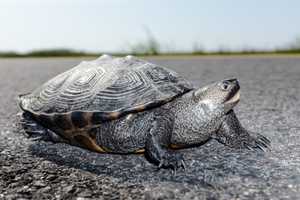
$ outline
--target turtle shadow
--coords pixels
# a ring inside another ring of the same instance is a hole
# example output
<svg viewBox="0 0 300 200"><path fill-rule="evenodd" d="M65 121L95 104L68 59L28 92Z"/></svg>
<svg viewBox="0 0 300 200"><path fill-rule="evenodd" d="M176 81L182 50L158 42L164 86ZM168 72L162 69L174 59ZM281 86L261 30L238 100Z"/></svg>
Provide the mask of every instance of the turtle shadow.
<svg viewBox="0 0 300 200"><path fill-rule="evenodd" d="M236 152L215 143L187 149L180 150L185 156L187 167L185 171L180 169L175 173L169 169L162 169L158 170L156 166L152 164L146 159L144 155L129 154L124 155L112 154L100 154L76 147L61 143L39 142L32 143L29 147L29 151L34 155L66 167L87 171L94 174L108 176L116 178L122 182L143 183L149 183L168 182L189 184L201 187L222 187L230 176L241 176L241 178L254 178L261 179L264 175L265 168L256 166L261 164L259 161L255 164L256 155L250 156L240 152Z"/></svg>

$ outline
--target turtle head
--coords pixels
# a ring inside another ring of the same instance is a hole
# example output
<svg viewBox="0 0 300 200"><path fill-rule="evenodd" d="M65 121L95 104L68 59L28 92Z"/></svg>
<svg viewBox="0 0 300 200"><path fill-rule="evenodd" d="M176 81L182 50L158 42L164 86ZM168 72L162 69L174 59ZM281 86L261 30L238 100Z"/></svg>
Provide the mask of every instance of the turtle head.
<svg viewBox="0 0 300 200"><path fill-rule="evenodd" d="M236 78L232 78L230 79L226 79L219 82L216 82L201 88L197 90L193 93L194 100L198 102L204 103L210 106L211 107L223 107L225 112L227 112L233 108L239 101L240 97L240 88L238 80Z"/></svg>

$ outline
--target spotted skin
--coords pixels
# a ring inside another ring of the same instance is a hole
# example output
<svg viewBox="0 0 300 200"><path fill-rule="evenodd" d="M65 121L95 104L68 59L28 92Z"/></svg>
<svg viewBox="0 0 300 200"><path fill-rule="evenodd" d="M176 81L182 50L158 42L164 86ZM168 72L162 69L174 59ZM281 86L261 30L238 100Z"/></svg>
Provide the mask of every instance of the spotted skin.
<svg viewBox="0 0 300 200"><path fill-rule="evenodd" d="M103 56L96 60L89 62L83 62L74 68L55 77L31 93L19 96L19 105L23 112L22 124L28 135L37 135L42 138L56 142L64 142L101 153L144 153L151 162L155 163L160 167L176 169L185 166L183 155L175 151L177 149L202 144L208 140L213 138L226 145L233 148L264 149L269 147L270 141L262 135L251 132L242 127L235 114L232 110L239 100L239 82L235 79L228 79L214 83L199 89L195 89L182 77L172 71L133 57L117 58Z"/></svg>
<svg viewBox="0 0 300 200"><path fill-rule="evenodd" d="M22 110L32 114L33 118L47 129L54 131L64 139L68 140L72 144L84 147L99 152L106 152L108 151L121 153L136 152L140 153L144 151L143 145L136 145L141 147L137 148L135 143L122 148L117 148L118 145L109 145L111 141L103 145L96 141L97 137L90 137L90 133L104 129L112 121L122 121L124 117L130 114L142 112L151 109L156 108L169 102L189 91L193 89L190 83L174 72L170 70L133 57L117 58L103 56L96 60L89 62L83 62L74 68L55 77L31 93L19 96L19 104ZM146 130L140 130L141 134L145 134ZM121 137L114 136L116 141ZM109 135L102 134L109 139ZM132 141L137 140L133 136ZM107 129L108 133L113 132ZM132 120L137 119L132 116Z"/></svg>
<svg viewBox="0 0 300 200"><path fill-rule="evenodd" d="M182 107L187 107L184 109L190 109L187 114L192 112L195 108L195 102L191 101L191 94L186 94L177 100L156 108L133 114L124 116L118 119L104 122L100 126L85 130L71 132L68 140L70 144L82 147L100 153L131 153L146 154L152 162L156 163L162 167L172 168L175 169L183 166L183 156L174 150L184 148L207 141L207 134L203 134L193 135L191 131L187 132L189 124L197 123L199 124L199 120L194 117L190 118L183 116L179 122L177 118L182 111ZM204 129L209 130L213 130L210 134L209 138L214 138L228 146L235 148L246 148L248 147L260 149L268 148L270 142L264 137L258 134L257 137L251 132L245 130L241 125L233 111L228 112L230 113L224 115L221 120L216 120L213 114L208 128L206 124L200 125L193 131L201 133ZM202 120L207 121L208 116L203 116ZM179 124L186 124L180 127ZM240 137L241 133L244 136ZM68 135L66 132L64 136ZM191 136L193 140L191 143Z"/></svg>

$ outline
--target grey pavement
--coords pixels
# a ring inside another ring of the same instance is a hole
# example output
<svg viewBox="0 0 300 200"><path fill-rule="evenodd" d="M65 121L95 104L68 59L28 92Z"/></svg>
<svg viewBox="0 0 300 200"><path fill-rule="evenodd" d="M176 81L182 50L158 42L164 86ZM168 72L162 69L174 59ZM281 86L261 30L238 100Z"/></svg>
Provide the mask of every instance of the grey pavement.
<svg viewBox="0 0 300 200"><path fill-rule="evenodd" d="M19 111L16 102L17 95L31 91L55 75L64 71L78 64L83 58L0 59L0 194L0 199L155 199L300 199L300 57L238 57L178 58L174 59L162 58L157 59L151 58L150 61L170 68L182 74L197 86L202 86L213 81L235 76L240 80L241 88L241 101L235 110L244 127L250 130L258 132L269 138L272 143L272 150L265 153L231 149L213 140L199 147L180 150L184 155L187 165L186 171L178 170L175 176L170 170L158 170L141 155L122 155L100 154L65 144L54 144L49 142L33 141L27 138L25 134L16 127L16 115Z"/></svg>

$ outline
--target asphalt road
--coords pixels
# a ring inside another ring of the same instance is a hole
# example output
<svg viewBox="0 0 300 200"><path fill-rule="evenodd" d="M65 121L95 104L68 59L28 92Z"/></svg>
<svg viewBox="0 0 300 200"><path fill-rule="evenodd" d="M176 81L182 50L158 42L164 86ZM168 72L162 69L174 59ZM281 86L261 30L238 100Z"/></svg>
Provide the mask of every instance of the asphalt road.
<svg viewBox="0 0 300 200"><path fill-rule="evenodd" d="M175 176L168 170L158 170L142 156L134 155L122 155L99 154L64 144L55 144L31 140L15 127L16 115L19 111L16 102L16 95L31 91L53 76L70 68L80 62L81 58L35 59L0 59L0 190L0 199L77 199L90 199L94 198L103 199L300 199L300 57L256 57L246 58L238 57L232 58L212 57L210 58L150 59L150 61L169 67L182 74L196 85L201 86L216 80L234 76L240 80L242 94L240 103L235 110L243 125L248 129L261 133L269 138L272 142L272 150L265 153L231 149L212 140L200 147L181 150L185 157L187 164L187 171L178 171Z"/></svg>

